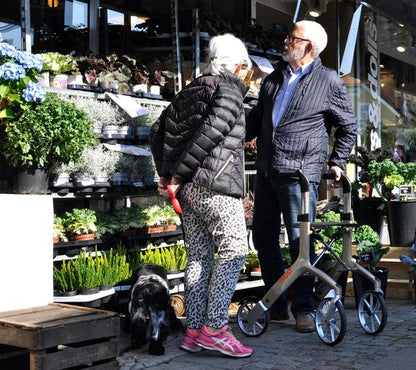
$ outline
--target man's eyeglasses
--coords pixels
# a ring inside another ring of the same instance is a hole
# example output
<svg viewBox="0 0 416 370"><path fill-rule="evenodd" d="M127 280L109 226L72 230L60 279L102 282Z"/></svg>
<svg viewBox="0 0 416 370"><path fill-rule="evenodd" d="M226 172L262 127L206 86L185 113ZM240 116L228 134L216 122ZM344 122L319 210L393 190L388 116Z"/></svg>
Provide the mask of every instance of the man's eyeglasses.
<svg viewBox="0 0 416 370"><path fill-rule="evenodd" d="M303 41L307 42L311 42L310 40L302 38L295 36L292 34L288 34L286 37L287 40L291 43Z"/></svg>

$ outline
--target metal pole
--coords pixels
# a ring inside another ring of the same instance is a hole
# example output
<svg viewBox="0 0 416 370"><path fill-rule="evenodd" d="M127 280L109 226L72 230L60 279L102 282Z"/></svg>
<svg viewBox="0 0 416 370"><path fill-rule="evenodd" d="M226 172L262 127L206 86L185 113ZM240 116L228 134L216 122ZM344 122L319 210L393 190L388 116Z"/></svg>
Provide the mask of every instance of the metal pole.
<svg viewBox="0 0 416 370"><path fill-rule="evenodd" d="M179 30L178 9L178 4L177 0L171 0L171 12L172 34L173 55L174 61L174 67L176 67L175 73L174 86L174 90L176 95L182 88L182 70L180 48Z"/></svg>
<svg viewBox="0 0 416 370"><path fill-rule="evenodd" d="M30 0L20 0L21 28L21 36L22 50L24 50L31 53L32 39L30 19Z"/></svg>

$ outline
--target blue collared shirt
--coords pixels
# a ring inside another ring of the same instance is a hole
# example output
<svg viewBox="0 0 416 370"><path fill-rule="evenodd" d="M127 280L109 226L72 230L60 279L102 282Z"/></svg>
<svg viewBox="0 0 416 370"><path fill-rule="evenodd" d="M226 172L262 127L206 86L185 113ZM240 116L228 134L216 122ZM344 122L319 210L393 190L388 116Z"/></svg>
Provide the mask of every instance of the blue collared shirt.
<svg viewBox="0 0 416 370"><path fill-rule="evenodd" d="M279 123L287 107L289 102L292 97L294 90L296 86L299 81L300 77L304 75L310 71L313 65L313 61L307 65L299 67L294 73L289 65L287 67L289 74L285 79L283 84L276 98L274 105L272 114L273 120L273 130L275 130Z"/></svg>

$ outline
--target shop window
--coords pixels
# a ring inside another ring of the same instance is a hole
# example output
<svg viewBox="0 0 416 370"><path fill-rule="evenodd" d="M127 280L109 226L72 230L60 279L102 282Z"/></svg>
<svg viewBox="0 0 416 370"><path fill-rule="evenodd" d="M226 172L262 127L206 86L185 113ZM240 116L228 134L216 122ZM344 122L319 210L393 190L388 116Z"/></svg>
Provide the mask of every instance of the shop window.
<svg viewBox="0 0 416 370"><path fill-rule="evenodd" d="M88 50L88 0L33 0L31 3L31 22L34 35L34 41L32 51L36 53L48 51L55 51L67 54L74 51L80 54L85 54Z"/></svg>
<svg viewBox="0 0 416 370"><path fill-rule="evenodd" d="M393 150L398 143L403 144L405 148L409 149L406 139L406 134L411 130L416 129L416 41L415 34L401 24L375 13L369 9L365 9L362 18L358 56L357 78L348 85L352 94L356 98L359 123L359 133L358 144L373 149L380 147L384 149Z"/></svg>

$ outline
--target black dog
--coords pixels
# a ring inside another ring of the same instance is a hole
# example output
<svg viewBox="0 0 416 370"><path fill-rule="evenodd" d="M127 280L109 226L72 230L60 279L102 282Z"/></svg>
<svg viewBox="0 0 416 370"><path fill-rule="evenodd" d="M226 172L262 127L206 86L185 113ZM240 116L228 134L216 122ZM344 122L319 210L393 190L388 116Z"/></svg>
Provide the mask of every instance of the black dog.
<svg viewBox="0 0 416 370"><path fill-rule="evenodd" d="M132 347L136 348L144 346L150 338L149 349L149 353L155 355L163 355L165 351L163 344L167 337L171 331L180 329L182 325L180 321L176 316L171 304L167 276L165 271L160 265L154 264L141 264L133 273L131 279L131 292L129 306L131 337L131 343Z"/></svg>

